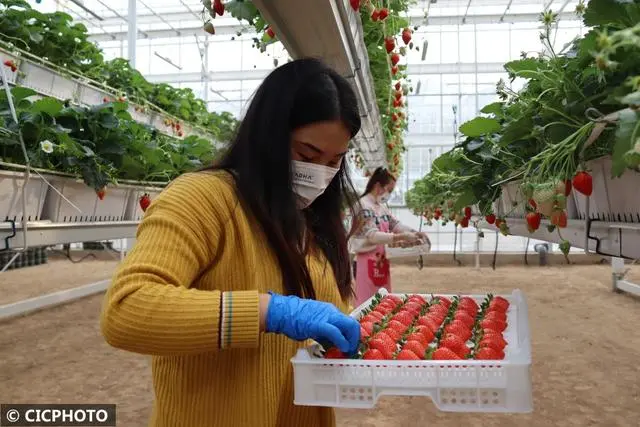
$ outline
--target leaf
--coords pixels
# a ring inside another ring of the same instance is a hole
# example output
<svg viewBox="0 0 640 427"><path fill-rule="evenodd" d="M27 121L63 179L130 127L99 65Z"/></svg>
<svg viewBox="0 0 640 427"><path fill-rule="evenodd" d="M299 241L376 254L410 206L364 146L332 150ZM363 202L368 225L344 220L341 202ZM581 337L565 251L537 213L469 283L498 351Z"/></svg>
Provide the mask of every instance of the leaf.
<svg viewBox="0 0 640 427"><path fill-rule="evenodd" d="M631 27L640 20L640 3L624 0L591 0L586 9L583 18L584 23L587 27L606 26L613 26L619 28Z"/></svg>
<svg viewBox="0 0 640 427"><path fill-rule="evenodd" d="M480 110L481 113L488 114L493 114L497 116L501 115L502 113L502 108L504 104L501 102L495 102L490 104L489 104L484 107Z"/></svg>
<svg viewBox="0 0 640 427"><path fill-rule="evenodd" d="M56 116L62 111L64 107L62 103L56 99L52 98L43 98L36 101L31 105L31 110L35 112L40 112L49 114L51 116Z"/></svg>
<svg viewBox="0 0 640 427"><path fill-rule="evenodd" d="M518 74L524 72L539 71L542 64L539 60L531 58L516 60L504 64L504 68L508 73L513 74Z"/></svg>
<svg viewBox="0 0 640 427"><path fill-rule="evenodd" d="M467 189L456 201L454 205L454 211L458 211L467 206L474 205L478 200L475 195L472 189Z"/></svg>
<svg viewBox="0 0 640 427"><path fill-rule="evenodd" d="M640 113L634 111L630 109L621 110L619 117L615 134L615 143L612 155L612 177L618 177L622 175L626 169L626 163L624 159L625 153L633 148L636 142L631 139L634 131L640 124ZM640 130L638 130L636 135L640 135Z"/></svg>
<svg viewBox="0 0 640 427"><path fill-rule="evenodd" d="M16 104L22 100L32 96L34 96L38 94L37 92L31 89L23 87L16 87L11 90L11 91L14 102Z"/></svg>
<svg viewBox="0 0 640 427"><path fill-rule="evenodd" d="M460 132L467 136L472 137L476 137L492 133L497 132L501 129L500 123L496 120L491 118L481 117L477 117L463 124L459 128Z"/></svg>
<svg viewBox="0 0 640 427"><path fill-rule="evenodd" d="M105 128L110 129L116 128L119 124L119 121L115 115L109 114L102 114L99 122L101 126Z"/></svg>
<svg viewBox="0 0 640 427"><path fill-rule="evenodd" d="M473 139L466 144L466 149L470 152L472 152L482 147L485 143L486 142L482 139Z"/></svg>
<svg viewBox="0 0 640 427"><path fill-rule="evenodd" d="M38 44L42 42L44 38L41 33L35 32L29 32L29 39L35 43L39 43Z"/></svg>

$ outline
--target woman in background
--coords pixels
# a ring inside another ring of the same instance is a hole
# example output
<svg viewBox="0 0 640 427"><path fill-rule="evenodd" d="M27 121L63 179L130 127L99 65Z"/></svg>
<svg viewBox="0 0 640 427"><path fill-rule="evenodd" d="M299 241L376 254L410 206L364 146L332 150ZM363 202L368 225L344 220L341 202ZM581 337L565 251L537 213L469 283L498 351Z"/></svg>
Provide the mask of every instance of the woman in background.
<svg viewBox="0 0 640 427"><path fill-rule="evenodd" d="M355 290L356 296L355 307L360 305L377 292L381 286L391 292L390 271L389 262L385 255L385 245L395 244L402 245L413 245L418 243L422 240L429 242L426 233L416 231L398 221L391 213L386 204L396 184L396 178L385 168L377 168L369 179L364 193L360 199L360 209L357 214L358 223L356 231L350 242L352 252L356 253L356 265L354 269L356 286Z"/></svg>

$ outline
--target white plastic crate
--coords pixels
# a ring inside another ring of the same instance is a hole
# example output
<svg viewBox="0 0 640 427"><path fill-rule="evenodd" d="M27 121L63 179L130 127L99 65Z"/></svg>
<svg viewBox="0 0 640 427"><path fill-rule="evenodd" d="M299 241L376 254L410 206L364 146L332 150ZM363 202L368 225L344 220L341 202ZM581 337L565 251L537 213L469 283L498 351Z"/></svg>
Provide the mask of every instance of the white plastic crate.
<svg viewBox="0 0 640 427"><path fill-rule="evenodd" d="M507 318L508 325L503 334L508 344L505 350L505 359L497 361L473 360L439 361L357 360L324 359L316 356L319 350L318 345L299 350L292 360L294 371L294 403L298 405L352 408L373 408L381 396L429 396L439 410L453 412L481 412L528 413L533 410L531 379L531 353L527 303L521 290L514 290L511 295L503 295L510 303ZM371 305L371 299L355 310L350 316L359 319L361 311ZM470 295L480 304L487 295ZM388 293L382 288L379 293L383 295ZM432 296L422 295L429 301Z"/></svg>
<svg viewBox="0 0 640 427"><path fill-rule="evenodd" d="M23 218L22 190L25 184L24 175L22 172L0 171L0 221L11 220L22 222ZM35 221L39 220L42 213L45 196L47 192L47 184L37 175L32 173L26 186L26 221Z"/></svg>
<svg viewBox="0 0 640 427"><path fill-rule="evenodd" d="M93 222L122 221L126 220L127 204L131 188L107 187L104 199L100 200L95 191L83 182L68 178L51 177L50 182L55 189L50 189L45 200L42 218L48 220L67 223L74 222ZM59 194L60 193L74 205L72 205ZM79 212L75 207L81 210Z"/></svg>
<svg viewBox="0 0 640 427"><path fill-rule="evenodd" d="M398 247L391 247L387 246L385 251L387 258L391 259L414 258L425 255L429 253L431 248L429 244L425 243L426 244L418 245L406 248Z"/></svg>

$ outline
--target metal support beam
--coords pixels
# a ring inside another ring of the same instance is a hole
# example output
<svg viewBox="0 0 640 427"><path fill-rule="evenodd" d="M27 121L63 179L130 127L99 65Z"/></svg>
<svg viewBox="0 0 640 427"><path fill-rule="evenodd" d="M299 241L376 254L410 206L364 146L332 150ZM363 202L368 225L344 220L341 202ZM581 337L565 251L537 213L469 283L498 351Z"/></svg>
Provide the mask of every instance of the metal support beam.
<svg viewBox="0 0 640 427"><path fill-rule="evenodd" d="M87 241L101 241L135 237L139 221L124 221L81 223L54 223L47 221L27 222L28 241L30 246L50 246L58 244L82 242ZM0 242L6 242L9 249L20 249L24 240L21 223L15 223L15 227L9 222L0 223Z"/></svg>
<svg viewBox="0 0 640 427"><path fill-rule="evenodd" d="M128 57L130 64L132 68L136 68L136 56L137 34L137 15L136 17L137 9L137 0L128 0L128 25L127 38L128 42L127 47Z"/></svg>
<svg viewBox="0 0 640 427"><path fill-rule="evenodd" d="M511 14L475 15L467 16L463 24L461 16L452 15L448 16L438 16L428 17L428 26L449 25L469 25L478 24L538 22L539 14ZM172 13L163 15L168 22L175 22L184 21L184 26L179 24L175 26L183 35L196 34L200 36L205 36L202 25L195 23L192 15L188 13ZM252 29L245 25L241 25L228 19L224 24L216 23L216 36L225 35L233 36L240 32L253 33ZM127 31L109 31L108 34L99 33L91 34L90 39L97 42L115 40L128 40ZM145 37L154 39L176 37L175 29L147 29L142 32ZM142 15L137 18L137 24L144 24L163 23L159 20L153 21L154 15ZM108 23L102 22L103 27L122 27L123 22L118 18L105 18ZM580 22L574 13L560 13L559 18L564 21ZM425 16L412 16L411 21L412 26L424 24ZM223 39L219 41L227 41Z"/></svg>
<svg viewBox="0 0 640 427"><path fill-rule="evenodd" d="M153 74L144 76L148 81L154 83L200 82L208 76L210 81L260 80L262 80L273 70L269 69L254 69L250 70L219 72L210 72L203 76L202 72L186 73ZM408 71L409 75L414 76L418 75L472 73L476 73L476 65L472 63L452 63L448 64L408 64ZM504 72L504 68L502 63L479 63L477 66L477 73L497 73Z"/></svg>

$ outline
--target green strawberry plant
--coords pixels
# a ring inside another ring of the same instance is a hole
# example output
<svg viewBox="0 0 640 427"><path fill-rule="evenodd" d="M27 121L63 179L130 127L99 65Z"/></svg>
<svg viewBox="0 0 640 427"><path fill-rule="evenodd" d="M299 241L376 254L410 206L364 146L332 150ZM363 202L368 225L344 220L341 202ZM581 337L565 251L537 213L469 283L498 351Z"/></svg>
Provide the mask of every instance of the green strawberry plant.
<svg viewBox="0 0 640 427"><path fill-rule="evenodd" d="M220 142L229 142L237 125L237 120L230 120L230 114L222 115L208 111L205 101L197 98L190 88L179 89L165 84L154 84L147 81L140 72L131 67L127 59L119 58L105 62L101 49L94 43L89 41L87 28L81 24L74 24L71 16L62 12L44 13L34 10L25 0L0 0L0 42L10 50L25 51L59 67L61 72L68 70L85 76L97 82L102 82L115 89L131 100L143 106L157 106L162 110L181 119L204 127L216 136L225 138ZM216 124L223 124L224 129L217 128Z"/></svg>
<svg viewBox="0 0 640 427"><path fill-rule="evenodd" d="M98 191L108 184L123 180L167 182L182 173L200 168L213 160L217 153L209 141L193 135L181 140L162 134L152 127L140 124L131 118L125 102L111 102L89 107L71 105L50 97L39 98L34 90L16 86L11 92L18 118L18 124L12 119L5 91L0 92L0 158L4 163L24 164L24 156L19 141L18 132L22 135L32 167L61 172L81 177L87 185Z"/></svg>
<svg viewBox="0 0 640 427"><path fill-rule="evenodd" d="M477 203L483 215L492 215L492 202L500 196L501 185L518 179L526 210L549 216L553 225L562 228L566 219L563 215L570 182L583 173L587 161L608 155L612 156L612 175L617 178L629 169L638 169L640 165L640 3L620 0L591 0L588 6L579 3L576 13L581 14L590 31L557 52L553 47L553 36L557 23L557 15L551 11L542 13L540 39L543 48L539 55L532 57L523 53L521 59L504 64L511 80L521 78L527 81L522 90L515 92L503 81L498 82L497 91L501 101L485 106L481 111L482 115L460 126L461 139L454 148L434 161L432 171L414 185L407 195L407 204L417 214L426 214L430 219L436 216L458 221L460 209Z"/></svg>

